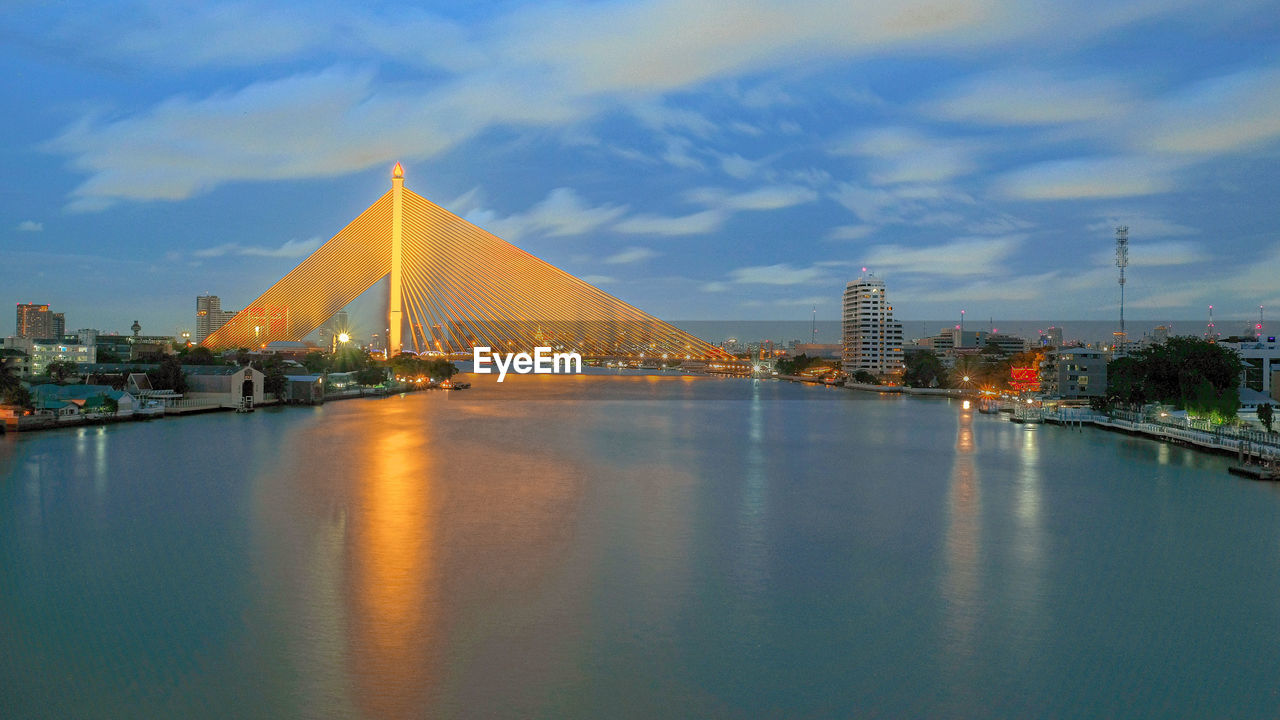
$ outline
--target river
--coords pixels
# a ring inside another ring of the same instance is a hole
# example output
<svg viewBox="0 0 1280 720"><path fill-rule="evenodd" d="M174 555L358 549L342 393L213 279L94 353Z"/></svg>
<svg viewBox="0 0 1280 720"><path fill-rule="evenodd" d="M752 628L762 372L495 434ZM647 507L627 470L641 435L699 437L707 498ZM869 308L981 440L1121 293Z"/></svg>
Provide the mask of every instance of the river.
<svg viewBox="0 0 1280 720"><path fill-rule="evenodd" d="M473 389L62 430L0 437L0 717L377 718L1278 717L1280 707L1280 488L1227 475L1228 459L1106 431L1020 425L963 410L959 403L745 379L589 375L473 377Z"/></svg>

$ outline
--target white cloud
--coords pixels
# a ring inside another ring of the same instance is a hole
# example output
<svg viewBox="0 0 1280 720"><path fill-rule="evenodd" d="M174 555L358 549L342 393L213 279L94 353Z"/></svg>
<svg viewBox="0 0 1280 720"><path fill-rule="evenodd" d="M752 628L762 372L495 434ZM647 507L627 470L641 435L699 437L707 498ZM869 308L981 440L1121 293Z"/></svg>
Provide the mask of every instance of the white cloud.
<svg viewBox="0 0 1280 720"><path fill-rule="evenodd" d="M634 215L619 222L612 227L615 231L631 234L642 234L668 236L676 236L706 234L717 231L728 216L723 210L707 210L689 215L673 217L644 214Z"/></svg>
<svg viewBox="0 0 1280 720"><path fill-rule="evenodd" d="M977 142L962 138L937 139L905 127L882 127L858 132L835 141L829 149L832 154L871 158L872 166L869 178L873 184L882 185L902 183L938 183L973 172L977 168L976 157L981 147Z"/></svg>
<svg viewBox="0 0 1280 720"><path fill-rule="evenodd" d="M1134 128L1134 142L1139 147L1158 152L1179 154L1220 153L1240 151L1280 138L1280 68L1265 68L1245 71L1204 81L1154 104Z"/></svg>
<svg viewBox="0 0 1280 720"><path fill-rule="evenodd" d="M690 191L687 196L690 201L699 203L729 211L755 211L776 210L816 201L819 197L816 192L808 188L795 185L777 185L763 187L741 193L733 194L718 188L701 188Z"/></svg>
<svg viewBox="0 0 1280 720"><path fill-rule="evenodd" d="M1153 267L1185 265L1207 261L1209 257L1200 244L1192 242L1136 242L1131 236L1129 255L1129 264L1133 267ZM1103 265L1113 265L1115 260L1114 250L1105 250L1094 255L1094 262Z"/></svg>
<svg viewBox="0 0 1280 720"><path fill-rule="evenodd" d="M875 226L858 224L850 224L835 227L828 233L827 238L833 240L858 240L868 236L876 230Z"/></svg>
<svg viewBox="0 0 1280 720"><path fill-rule="evenodd" d="M649 248L639 247L629 247L605 259L604 262L608 264L629 264L643 261L655 257L659 254Z"/></svg>
<svg viewBox="0 0 1280 720"><path fill-rule="evenodd" d="M1007 173L996 180L992 186L997 194L1014 199L1039 200L1098 199L1152 195L1169 191L1174 187L1173 175L1177 167L1174 163L1143 156L1085 158L1041 163Z"/></svg>
<svg viewBox="0 0 1280 720"><path fill-rule="evenodd" d="M1123 114L1134 104L1133 93L1115 80L1105 77L1064 77L1037 70L1016 69L999 71L963 80L926 108L929 113L948 119L994 125L1037 125L1104 120Z"/></svg>
<svg viewBox="0 0 1280 720"><path fill-rule="evenodd" d="M43 223L31 220L25 220L17 224L15 229L20 232L41 232L44 228Z"/></svg>
<svg viewBox="0 0 1280 720"><path fill-rule="evenodd" d="M917 224L954 225L964 218L954 210L974 205L973 198L961 192L940 185L910 184L898 185L886 188L868 188L850 183L840 183L831 194L832 198L851 211L865 223L876 225L911 222Z"/></svg>
<svg viewBox="0 0 1280 720"><path fill-rule="evenodd" d="M1003 272L1005 260L1028 239L1023 234L993 238L963 238L939 245L920 247L909 247L898 245L881 245L870 248L862 264L874 270L881 268L890 268L905 273L916 273L949 276L978 275Z"/></svg>
<svg viewBox="0 0 1280 720"><path fill-rule="evenodd" d="M193 256L201 258L209 258L230 255L290 258L300 258L311 254L323 244L324 239L319 237L313 237L306 240L290 240L275 248L256 246L246 246L235 243L228 243L200 250L194 251Z"/></svg>
<svg viewBox="0 0 1280 720"><path fill-rule="evenodd" d="M608 204L594 207L590 206L571 188L556 188L544 199L525 212L499 218L493 211L477 209L467 214L466 219L511 242L530 235L540 235L553 237L581 235L597 229L621 217L627 210L626 206Z"/></svg>
<svg viewBox="0 0 1280 720"><path fill-rule="evenodd" d="M601 275L583 275L578 278L584 282L596 286L616 283L617 279L611 276Z"/></svg>
<svg viewBox="0 0 1280 720"><path fill-rule="evenodd" d="M1089 224L1086 228L1090 233L1111 234L1117 226L1128 226L1132 237L1136 240L1140 238L1161 238L1194 235L1201 234L1197 229L1156 216L1147 213L1113 210L1102 213L1104 220Z"/></svg>
<svg viewBox="0 0 1280 720"><path fill-rule="evenodd" d="M739 284L791 285L806 284L828 280L829 272L826 268L815 266L804 268L797 268L787 264L774 264L776 265L746 267L733 270L730 274L730 281Z"/></svg>

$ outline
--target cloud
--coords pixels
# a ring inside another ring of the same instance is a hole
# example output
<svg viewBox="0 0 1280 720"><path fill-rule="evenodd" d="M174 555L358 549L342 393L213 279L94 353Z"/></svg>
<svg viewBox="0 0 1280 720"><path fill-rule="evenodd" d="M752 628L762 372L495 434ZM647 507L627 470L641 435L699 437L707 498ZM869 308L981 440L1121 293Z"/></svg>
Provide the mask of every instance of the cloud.
<svg viewBox="0 0 1280 720"><path fill-rule="evenodd" d="M763 187L742 193L732 194L718 188L702 188L691 191L687 194L690 201L730 211L758 211L775 210L816 201L819 197L816 192L808 188L795 185L778 185Z"/></svg>
<svg viewBox="0 0 1280 720"><path fill-rule="evenodd" d="M1129 299L1126 303L1128 307L1136 309L1158 309L1162 310L1185 309L1202 305L1208 294L1208 289L1201 286L1168 291L1148 296Z"/></svg>
<svg viewBox="0 0 1280 720"><path fill-rule="evenodd" d="M864 157L872 159L872 168L869 178L873 184L882 185L905 183L934 183L946 181L973 172L977 167L976 156L981 147L978 143L962 138L935 139L909 128L897 127L885 127L861 131L837 140L829 149L832 154Z"/></svg>
<svg viewBox="0 0 1280 720"><path fill-rule="evenodd" d="M828 280L829 270L823 267L815 266L804 268L796 268L786 264L774 264L776 265L747 267L732 270L730 274L730 281L737 284L792 285L813 283Z"/></svg>
<svg viewBox="0 0 1280 720"><path fill-rule="evenodd" d="M1152 267L1186 265L1208 261L1209 257L1199 243L1189 242L1133 242L1131 237L1129 256L1129 265L1135 267ZM1103 265L1113 265L1115 258L1114 251L1101 251L1093 256L1094 262Z"/></svg>
<svg viewBox="0 0 1280 720"><path fill-rule="evenodd" d="M611 276L592 274L594 275L583 275L579 277L579 279L591 285L597 286L607 284L612 284L617 282L617 279Z"/></svg>
<svg viewBox="0 0 1280 720"><path fill-rule="evenodd" d="M876 230L875 226L858 224L850 224L835 227L827 234L827 238L831 240L858 240L868 236Z"/></svg>
<svg viewBox="0 0 1280 720"><path fill-rule="evenodd" d="M909 223L935 225L955 225L964 219L955 209L974 205L973 198L964 193L943 186L922 184L906 184L885 188L869 188L850 183L840 183L829 196L851 211L865 223L876 225L899 223Z"/></svg>
<svg viewBox="0 0 1280 720"><path fill-rule="evenodd" d="M1051 272L1033 275L1024 275L977 280L963 285L944 285L934 284L907 289L906 293L912 302L967 303L997 301L1015 301L1028 302L1042 299L1058 278L1057 273Z"/></svg>
<svg viewBox="0 0 1280 720"><path fill-rule="evenodd" d="M38 222L31 220L25 220L17 224L15 229L20 232L39 232L43 231L44 227L42 222Z"/></svg>
<svg viewBox="0 0 1280 720"><path fill-rule="evenodd" d="M509 241L514 241L530 235L540 235L554 237L581 235L605 226L622 216L627 210L627 206L609 204L591 207L571 188L562 187L552 190L545 199L536 204L526 212L500 217L488 210L476 209L466 215L467 220Z"/></svg>
<svg viewBox="0 0 1280 720"><path fill-rule="evenodd" d="M562 127L621 107L662 132L719 133L703 116L651 99L672 92L776 70L812 68L812 63L919 50L937 54L1003 44L1051 25L1054 15L996 6L986 0L905 0L889 3L814 0L800 12L784 0L751 0L731 8L670 0L646 0L635 3L530 4L478 21L468 28L424 12L398 10L394 14L352 9L323 13L250 2L181 12L145 4L131 8L141 19L115 9L81 13L55 31L63 46L151 68L159 56L171 67L202 68L279 64L268 79L203 95L177 94L143 110L85 116L46 145L87 177L72 193L72 210L98 210L120 201L181 200L230 182L332 177L402 160L430 159L491 127ZM663 157L677 167L702 168L686 138L668 141ZM285 74L298 66L311 67L338 54L354 63L316 72ZM776 97L781 93L766 80L753 89ZM728 170L741 173L743 165L731 161Z"/></svg>
<svg viewBox="0 0 1280 720"><path fill-rule="evenodd" d="M1178 165L1144 156L1098 157L1044 162L1004 174L993 183L993 190L1005 198L1028 200L1067 200L1113 198L1152 195L1166 192L1174 188L1173 174Z"/></svg>
<svg viewBox="0 0 1280 720"><path fill-rule="evenodd" d="M1156 152L1176 154L1196 154L1236 152L1280 138L1280 68L1261 68L1241 72L1204 81L1155 103L1142 122L1135 127L1133 140L1136 146Z"/></svg>
<svg viewBox="0 0 1280 720"><path fill-rule="evenodd" d="M1103 213L1104 220L1089 224L1086 228L1090 233L1111 234L1117 226L1129 226L1131 237L1136 240L1140 238L1161 238L1194 235L1201 234L1197 229L1146 213L1142 213L1114 210Z"/></svg>
<svg viewBox="0 0 1280 720"><path fill-rule="evenodd" d="M647 214L632 215L613 226L614 231L630 234L642 234L668 236L694 235L712 233L719 229L728 216L725 211L714 209L683 216L672 217Z"/></svg>
<svg viewBox="0 0 1280 720"><path fill-rule="evenodd" d="M796 307L820 305L825 305L832 302L832 297L824 296L812 296L800 298L781 298L765 300L748 300L739 304L743 307Z"/></svg>
<svg viewBox="0 0 1280 720"><path fill-rule="evenodd" d="M700 289L704 292L713 293L718 293L727 291L730 287L728 283L717 281L713 281L702 285Z"/></svg>
<svg viewBox="0 0 1280 720"><path fill-rule="evenodd" d="M879 245L870 249L862 264L872 269L889 268L905 273L917 273L948 276L977 275L1002 272L1005 260L1027 239L1024 234L993 238L963 238L939 245L920 247L910 247L899 245Z"/></svg>
<svg viewBox="0 0 1280 720"><path fill-rule="evenodd" d="M605 259L604 262L608 264L631 264L655 257L659 254L650 249L642 247L630 247Z"/></svg>
<svg viewBox="0 0 1280 720"><path fill-rule="evenodd" d="M998 71L965 79L924 108L926 112L945 119L992 125L1041 125L1105 120L1123 113L1135 104L1133 93L1116 80L1106 77L1066 77L1038 70L1016 69Z"/></svg>
<svg viewBox="0 0 1280 720"><path fill-rule="evenodd" d="M229 255L292 258L304 257L312 253L323 244L324 238L314 237L306 240L290 240L275 248L255 246L244 246L237 243L229 243L194 251L193 256L200 258L209 258Z"/></svg>

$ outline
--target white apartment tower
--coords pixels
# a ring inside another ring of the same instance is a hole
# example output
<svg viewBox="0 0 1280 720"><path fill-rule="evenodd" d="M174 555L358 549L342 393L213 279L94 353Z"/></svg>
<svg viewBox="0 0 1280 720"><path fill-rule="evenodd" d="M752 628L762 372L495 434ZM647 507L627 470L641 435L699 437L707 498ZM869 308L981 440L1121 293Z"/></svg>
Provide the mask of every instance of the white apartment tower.
<svg viewBox="0 0 1280 720"><path fill-rule="evenodd" d="M903 369L903 334L901 322L893 320L893 307L888 304L884 281L871 274L866 274L847 284L844 294L842 319L843 323L843 346L842 369L846 375L852 376L859 371L865 371L877 376L899 374Z"/></svg>
<svg viewBox="0 0 1280 720"><path fill-rule="evenodd" d="M220 303L220 296L196 296L196 332L195 343L200 344L208 336L219 329L236 315L236 311L222 311Z"/></svg>

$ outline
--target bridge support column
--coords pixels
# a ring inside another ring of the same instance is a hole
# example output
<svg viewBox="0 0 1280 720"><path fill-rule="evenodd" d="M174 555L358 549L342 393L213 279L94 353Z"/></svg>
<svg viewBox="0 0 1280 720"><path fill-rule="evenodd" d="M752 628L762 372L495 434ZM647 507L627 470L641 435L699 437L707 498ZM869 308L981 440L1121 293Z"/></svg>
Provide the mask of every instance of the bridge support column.
<svg viewBox="0 0 1280 720"><path fill-rule="evenodd" d="M401 336L403 321L402 294L402 245L403 191L404 179L402 166L397 162L393 170L392 177L391 257L387 354L389 360L402 350L402 341Z"/></svg>

